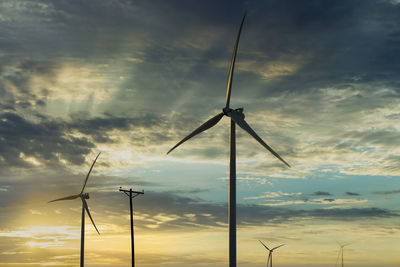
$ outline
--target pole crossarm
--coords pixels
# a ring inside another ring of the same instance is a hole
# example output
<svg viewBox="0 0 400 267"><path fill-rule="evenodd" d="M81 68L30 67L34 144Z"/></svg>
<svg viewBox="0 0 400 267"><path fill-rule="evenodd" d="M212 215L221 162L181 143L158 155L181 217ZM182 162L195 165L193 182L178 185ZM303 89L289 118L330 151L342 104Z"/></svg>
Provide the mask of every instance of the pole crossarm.
<svg viewBox="0 0 400 267"><path fill-rule="evenodd" d="M144 194L144 190L140 191L133 191L132 189L126 190L128 189L122 189L120 186L119 190L120 192L124 192L128 197L131 197L133 198L141 194ZM132 192L132 196L131 195Z"/></svg>

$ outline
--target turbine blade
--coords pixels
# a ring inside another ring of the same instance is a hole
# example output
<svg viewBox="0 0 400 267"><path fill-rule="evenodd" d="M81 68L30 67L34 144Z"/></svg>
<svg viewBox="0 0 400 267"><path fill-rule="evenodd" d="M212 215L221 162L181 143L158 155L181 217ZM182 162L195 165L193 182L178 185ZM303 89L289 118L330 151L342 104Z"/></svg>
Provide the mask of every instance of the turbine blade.
<svg viewBox="0 0 400 267"><path fill-rule="evenodd" d="M85 209L94 227L99 235L100 235L100 234L95 224L89 211L87 203L85 199L83 198L81 198Z"/></svg>
<svg viewBox="0 0 400 267"><path fill-rule="evenodd" d="M84 182L84 185L83 186L80 194L82 194L84 190L88 180L90 174L99 156L101 152L99 152L91 166L89 171Z"/></svg>
<svg viewBox="0 0 400 267"><path fill-rule="evenodd" d="M270 250L263 242L259 240L260 244L261 243L269 252Z"/></svg>
<svg viewBox="0 0 400 267"><path fill-rule="evenodd" d="M80 197L80 194L76 195L74 195L61 198L49 201L47 202L49 203L57 201L68 200L72 200L77 198Z"/></svg>
<svg viewBox="0 0 400 267"><path fill-rule="evenodd" d="M237 37L234 48L231 62L229 72L227 85L226 96L226 107L229 107L231 91L232 83L233 76L235 63L238 46L241 32L246 15L246 13L245 13L242 20Z"/></svg>
<svg viewBox="0 0 400 267"><path fill-rule="evenodd" d="M218 114L204 123L199 127L187 136L184 138L172 148L166 153L168 154L180 145L189 139L198 134L212 127L218 123L224 115L222 112Z"/></svg>
<svg viewBox="0 0 400 267"><path fill-rule="evenodd" d="M271 249L272 250L274 250L285 245L286 244L281 244L283 245L280 245Z"/></svg>
<svg viewBox="0 0 400 267"><path fill-rule="evenodd" d="M247 123L244 119L242 114L240 114L235 110L230 111L228 114L234 121L236 123L243 129L247 132L262 145L268 150L276 157L282 162L289 167L291 166L284 160L269 146L261 139Z"/></svg>
<svg viewBox="0 0 400 267"><path fill-rule="evenodd" d="M267 267L268 267L270 262L271 252L269 252L267 262Z"/></svg>

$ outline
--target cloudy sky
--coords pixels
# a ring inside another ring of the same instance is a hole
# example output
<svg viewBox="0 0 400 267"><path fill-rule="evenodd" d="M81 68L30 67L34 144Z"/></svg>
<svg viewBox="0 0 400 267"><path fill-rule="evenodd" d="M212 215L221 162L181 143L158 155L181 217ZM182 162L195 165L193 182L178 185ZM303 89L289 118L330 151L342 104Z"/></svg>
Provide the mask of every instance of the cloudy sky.
<svg viewBox="0 0 400 267"><path fill-rule="evenodd" d="M219 112L224 105L226 82L233 45L243 13L247 12L238 52L231 102L232 107L244 107L246 119L256 132L293 167L288 169L245 133L237 128L238 222L238 265L249 267L265 266L267 254L257 239L271 246L287 244L274 253L276 266L335 266L339 248L336 242L351 243L345 250L345 263L351 266L399 267L400 233L400 149L397 145L400 137L400 2L395 0L257 1L161 1L105 0L48 1L2 0L0 4L0 266L76 266L79 262L80 200L46 203L52 199L79 193L86 173L98 152L102 151L85 191L90 193L89 208L102 236L86 221L86 266L130 266L129 199L117 190L121 187L145 190L145 194L134 199L137 266L228 266L228 231L227 227L229 119L225 118L215 127L194 138L167 156L166 152L182 138L203 122Z"/></svg>

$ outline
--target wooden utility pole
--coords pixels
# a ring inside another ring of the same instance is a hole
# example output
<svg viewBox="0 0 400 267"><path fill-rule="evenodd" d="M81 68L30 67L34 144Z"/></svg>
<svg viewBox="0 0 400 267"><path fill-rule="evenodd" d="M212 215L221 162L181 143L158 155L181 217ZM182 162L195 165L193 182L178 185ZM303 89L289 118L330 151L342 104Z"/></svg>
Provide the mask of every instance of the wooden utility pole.
<svg viewBox="0 0 400 267"><path fill-rule="evenodd" d="M120 187L119 191L123 192L129 197L130 201L130 217L131 235L131 251L132 267L135 267L135 263L134 244L134 233L133 214L133 206L132 199L137 196L141 194L144 194L144 191L133 191L131 187L129 190L123 189Z"/></svg>

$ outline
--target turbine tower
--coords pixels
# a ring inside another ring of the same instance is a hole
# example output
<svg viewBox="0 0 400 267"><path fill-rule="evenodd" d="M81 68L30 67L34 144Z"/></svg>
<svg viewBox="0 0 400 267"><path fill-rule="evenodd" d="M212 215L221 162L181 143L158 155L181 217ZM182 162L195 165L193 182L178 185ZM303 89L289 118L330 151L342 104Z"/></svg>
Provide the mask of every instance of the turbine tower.
<svg viewBox="0 0 400 267"><path fill-rule="evenodd" d="M228 77L226 93L226 99L225 106L222 110L222 112L213 117L204 123L183 139L167 152L168 154L184 142L198 134L216 125L225 115L231 118L230 137L230 166L229 189L229 211L228 209L229 217L229 267L236 267L236 142L235 125L237 124L276 157L286 165L289 167L291 166L285 161L269 146L261 139L247 123L244 119L245 117L242 108L233 109L229 107L230 101L232 82L236 57L240 35L246 15L245 13L242 20L234 47Z"/></svg>
<svg viewBox="0 0 400 267"><path fill-rule="evenodd" d="M95 224L89 211L88 205L87 204L86 199L89 199L89 193L84 193L84 190L88 180L90 174L100 154L100 152L95 159L88 172L81 191L79 194L65 197L49 201L49 203L52 202L66 200L72 200L78 198L80 198L82 202L82 207L81 236L81 240L80 261L80 267L84 267L84 246L85 226L85 210L88 215L94 227L99 235L101 235L100 234Z"/></svg>
<svg viewBox="0 0 400 267"><path fill-rule="evenodd" d="M286 244L282 244L278 246L271 249L268 248L263 242L259 240L259 241L269 252L267 262L267 267L272 267L272 254L274 250Z"/></svg>
<svg viewBox="0 0 400 267"><path fill-rule="evenodd" d="M338 260L341 254L341 264L342 262L341 266L344 267L344 256L343 258L344 252L344 247L349 245L352 243L342 244L337 241L336 241L340 247L339 251L335 265L335 267L337 266Z"/></svg>

